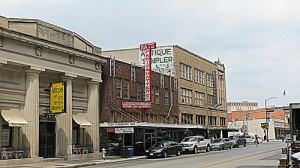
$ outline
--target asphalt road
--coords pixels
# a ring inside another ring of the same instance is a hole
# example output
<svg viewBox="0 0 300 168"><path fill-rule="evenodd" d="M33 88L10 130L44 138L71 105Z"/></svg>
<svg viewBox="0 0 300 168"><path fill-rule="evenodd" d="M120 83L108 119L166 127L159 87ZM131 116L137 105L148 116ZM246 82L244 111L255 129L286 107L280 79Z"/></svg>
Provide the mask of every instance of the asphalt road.
<svg viewBox="0 0 300 168"><path fill-rule="evenodd" d="M265 143L259 144L257 148L256 145L247 145L247 147L243 147L231 149L220 151L212 151L207 153L189 154L183 154L180 156L171 156L167 158L145 159L134 160L121 162L104 164L93 166L94 168L98 167L105 168L170 168L221 168L273 168L277 167L279 162L278 159L281 158L281 149L287 145L281 142L271 142L269 143Z"/></svg>

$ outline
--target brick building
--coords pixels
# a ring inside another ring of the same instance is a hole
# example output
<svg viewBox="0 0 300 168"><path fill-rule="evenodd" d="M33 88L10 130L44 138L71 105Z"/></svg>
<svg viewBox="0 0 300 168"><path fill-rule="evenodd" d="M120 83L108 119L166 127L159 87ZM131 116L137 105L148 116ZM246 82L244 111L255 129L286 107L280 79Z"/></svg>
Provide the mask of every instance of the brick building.
<svg viewBox="0 0 300 168"><path fill-rule="evenodd" d="M108 64L103 66L102 76L103 82L101 85L100 100L101 98L100 113L101 148L104 148L113 150L118 153L118 149L113 149L113 144L119 148L123 146L134 146L135 154L141 154L149 147L159 140L166 139L172 139L178 141L182 139L185 128L197 128L197 126L179 125L178 100L178 86L175 78L156 72L152 72L152 97L151 108L127 107L122 106L122 103L126 103L131 102L140 103L144 101L144 91L145 85L144 68L130 64L111 58L106 58ZM130 132L121 132L125 130Z"/></svg>
<svg viewBox="0 0 300 168"><path fill-rule="evenodd" d="M208 138L211 133L218 137L227 136L227 126L226 89L225 66L219 60L214 62L208 60L192 52L177 45L172 45L168 46L161 46L152 50L152 64L153 70L159 72L171 75L178 79L178 96L179 118L179 124L199 125L202 129L198 130L196 134L202 134ZM110 56L128 63L134 63L143 66L143 55L137 47L132 49L126 49L106 51L101 52L105 56L110 57Z"/></svg>

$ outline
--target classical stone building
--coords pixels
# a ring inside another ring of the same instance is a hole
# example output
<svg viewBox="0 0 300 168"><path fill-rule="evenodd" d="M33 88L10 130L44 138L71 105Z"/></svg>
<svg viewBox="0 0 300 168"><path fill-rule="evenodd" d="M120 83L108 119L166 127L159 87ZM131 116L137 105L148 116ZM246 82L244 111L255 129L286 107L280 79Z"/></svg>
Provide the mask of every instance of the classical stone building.
<svg viewBox="0 0 300 168"><path fill-rule="evenodd" d="M1 164L9 160L14 157L27 157L31 158L50 157L60 157L71 158L77 153L88 153L91 155L95 155L99 154L99 85L102 81L101 76L101 68L105 61L100 55L101 49L88 42L77 34L73 32L39 20L10 18L0 17L0 109L1 113L0 122L0 139L1 149L6 152L1 153L4 159L9 159L0 162ZM49 110L49 101L50 97L49 86L58 82L64 82L65 102L64 100L65 108L64 113L54 114ZM6 155L10 153L13 155Z"/></svg>
<svg viewBox="0 0 300 168"><path fill-rule="evenodd" d="M160 46L152 50L152 64L153 70L173 76L178 79L178 95L179 117L179 124L199 125L205 128L198 133L208 137L210 133L218 137L227 136L227 127L226 90L225 67L219 60L214 62L208 60L192 52L177 45L172 45L168 46ZM106 51L102 52L104 56L111 57L122 60L129 63L134 63L138 65L143 65L143 53L137 47L132 49L125 49Z"/></svg>

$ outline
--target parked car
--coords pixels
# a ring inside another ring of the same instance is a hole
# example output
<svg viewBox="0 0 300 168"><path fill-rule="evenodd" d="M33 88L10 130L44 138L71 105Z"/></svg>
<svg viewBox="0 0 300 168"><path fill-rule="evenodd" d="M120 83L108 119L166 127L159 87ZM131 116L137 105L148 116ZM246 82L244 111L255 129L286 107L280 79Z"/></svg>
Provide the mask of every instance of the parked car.
<svg viewBox="0 0 300 168"><path fill-rule="evenodd" d="M257 144L262 143L262 139L256 135L252 134L249 134L245 136L246 142L249 143L254 143L252 144L259 143ZM257 136L257 140L256 138Z"/></svg>
<svg viewBox="0 0 300 168"><path fill-rule="evenodd" d="M232 149L233 147L233 143L227 138L218 138L220 139L216 139L212 141L211 146L212 150L215 149L221 150L228 149Z"/></svg>
<svg viewBox="0 0 300 168"><path fill-rule="evenodd" d="M199 150L206 150L204 151L209 152L211 148L209 142L205 140L203 136L187 136L189 137L185 137L181 142L182 148L184 152L189 152L198 153Z"/></svg>
<svg viewBox="0 0 300 168"><path fill-rule="evenodd" d="M242 146L246 147L246 140L243 136L237 135L233 136L230 136L229 138L232 143L233 143L233 147L237 147Z"/></svg>
<svg viewBox="0 0 300 168"><path fill-rule="evenodd" d="M161 141L156 143L151 147L145 151L148 158L155 157L163 157L165 158L170 155L175 155L180 156L182 152L182 146L176 142L174 141Z"/></svg>

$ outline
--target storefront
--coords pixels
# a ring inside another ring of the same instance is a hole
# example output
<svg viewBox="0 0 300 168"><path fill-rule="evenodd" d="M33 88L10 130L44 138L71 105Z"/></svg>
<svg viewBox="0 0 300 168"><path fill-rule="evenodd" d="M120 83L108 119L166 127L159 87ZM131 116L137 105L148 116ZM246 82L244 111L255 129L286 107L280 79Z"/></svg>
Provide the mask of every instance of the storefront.
<svg viewBox="0 0 300 168"><path fill-rule="evenodd" d="M118 123L100 123L100 140L101 138L100 149L105 148L108 152L108 154L113 155L120 155L120 151L123 146L134 146L134 155L144 155L144 151L155 144L156 142L164 140L173 140L179 142L186 136L194 135L198 132L199 133L205 132L207 130L197 125L188 125L168 124L158 123L136 122L122 122ZM127 130L125 131L119 131L121 130Z"/></svg>

